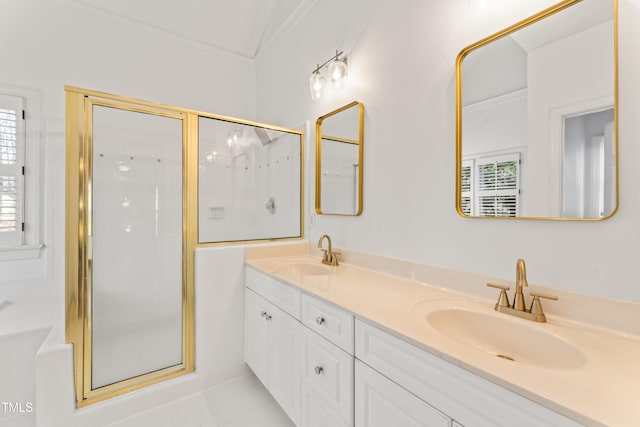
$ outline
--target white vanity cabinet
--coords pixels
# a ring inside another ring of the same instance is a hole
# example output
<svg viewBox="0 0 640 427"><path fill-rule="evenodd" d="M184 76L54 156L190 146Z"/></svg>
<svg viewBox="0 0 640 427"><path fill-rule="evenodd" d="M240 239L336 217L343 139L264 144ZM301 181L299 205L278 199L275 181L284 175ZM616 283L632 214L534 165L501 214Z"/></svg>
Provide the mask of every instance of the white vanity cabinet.
<svg viewBox="0 0 640 427"><path fill-rule="evenodd" d="M305 427L353 427L353 416L354 319L352 314L334 305L323 302L248 267L246 271L245 324L245 361L297 426Z"/></svg>
<svg viewBox="0 0 640 427"><path fill-rule="evenodd" d="M299 424L300 412L300 374L301 326L297 318L288 313L249 288L250 281L248 279L245 297L245 360L250 367L295 424ZM284 304L288 309L299 307L299 292L274 281L264 286L257 286L269 296L273 296L273 291L277 295L276 300L293 302L293 305ZM262 279L270 279L265 276L257 275L258 285L262 285Z"/></svg>
<svg viewBox="0 0 640 427"><path fill-rule="evenodd" d="M348 427L353 425L354 379L353 335L354 331L354 319L352 314L334 305L326 303L306 294L301 295L301 308L303 329L301 381L302 403L301 427Z"/></svg>
<svg viewBox="0 0 640 427"><path fill-rule="evenodd" d="M539 427L576 427L580 424L543 406L477 375L371 323L367 320L355 319L353 313L247 266L246 281L245 360L295 424L301 427L496 427L500 426Z"/></svg>
<svg viewBox="0 0 640 427"><path fill-rule="evenodd" d="M577 427L581 424L465 370L366 322L356 319L355 328L356 380L356 427L372 427L386 425L385 421L406 412L405 423L394 423L393 426L425 426L508 427L514 426L525 427ZM429 422L423 422L429 416Z"/></svg>

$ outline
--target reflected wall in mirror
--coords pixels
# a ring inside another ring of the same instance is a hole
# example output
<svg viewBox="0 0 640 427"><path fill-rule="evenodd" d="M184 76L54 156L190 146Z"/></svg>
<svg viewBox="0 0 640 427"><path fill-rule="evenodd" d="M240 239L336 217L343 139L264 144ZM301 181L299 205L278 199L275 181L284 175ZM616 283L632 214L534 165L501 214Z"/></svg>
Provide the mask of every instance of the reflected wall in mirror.
<svg viewBox="0 0 640 427"><path fill-rule="evenodd" d="M458 213L465 217L512 217L535 219L571 219L596 220L611 217L617 208L617 0L567 0L463 49L458 56L456 66L457 108L457 183L456 206Z"/></svg>
<svg viewBox="0 0 640 427"><path fill-rule="evenodd" d="M362 199L363 175L363 141L364 107L362 103L355 101L316 119L316 187L315 206L317 214L355 216L361 214L363 206Z"/></svg>
<svg viewBox="0 0 640 427"><path fill-rule="evenodd" d="M298 238L302 238L302 159L303 135L302 131L213 116L199 116L198 156L199 202L198 211L199 243L211 243Z"/></svg>

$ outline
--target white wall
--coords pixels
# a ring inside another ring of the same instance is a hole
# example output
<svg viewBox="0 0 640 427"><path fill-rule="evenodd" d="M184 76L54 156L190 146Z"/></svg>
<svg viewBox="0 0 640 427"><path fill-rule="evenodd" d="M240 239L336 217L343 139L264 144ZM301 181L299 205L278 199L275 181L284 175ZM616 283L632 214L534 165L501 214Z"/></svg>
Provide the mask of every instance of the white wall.
<svg viewBox="0 0 640 427"><path fill-rule="evenodd" d="M255 69L253 61L181 40L158 31L138 28L124 21L84 8L66 0L0 0L0 36L3 42L4 65L0 74L0 86L21 87L34 90L40 95L44 151L44 191L42 211L44 217L43 256L35 261L0 262L0 298L13 300L63 294L64 287L64 84L232 116L252 119L255 115ZM57 311L62 322L63 306L52 308ZM14 58L15 63L5 61Z"/></svg>
<svg viewBox="0 0 640 427"><path fill-rule="evenodd" d="M438 1L406 0L401 2L356 0L347 3L336 0L324 0L315 4L308 14L271 49L261 54L257 60L258 88L257 110L259 120L268 122L286 118L293 123L311 120L355 99L365 104L364 183L364 213L359 217L318 216L310 227L309 239L313 241L323 233L331 233L335 246L513 279L515 260L521 256L528 262L529 282L640 302L640 288L635 282L635 266L640 256L639 192L640 170L634 166L640 153L636 140L640 132L640 104L636 101L640 95L640 59L637 54L640 37L640 1L620 0L619 75L620 206L614 217L603 222L539 221L484 219L462 219L455 212L455 57L465 46L555 3L551 0L493 1L485 10L478 10L467 0ZM349 57L351 85L339 96L313 103L309 98L307 80L316 63L326 60L337 48L345 49ZM490 243L490 236L499 236L494 243Z"/></svg>

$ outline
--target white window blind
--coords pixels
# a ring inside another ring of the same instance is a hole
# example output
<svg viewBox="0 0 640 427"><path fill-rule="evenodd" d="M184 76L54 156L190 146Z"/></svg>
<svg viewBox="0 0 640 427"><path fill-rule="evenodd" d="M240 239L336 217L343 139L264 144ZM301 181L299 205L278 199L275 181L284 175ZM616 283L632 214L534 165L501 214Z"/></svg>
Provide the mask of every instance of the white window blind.
<svg viewBox="0 0 640 427"><path fill-rule="evenodd" d="M494 157L487 157L476 159L477 185L477 189L476 204L478 209L477 216L513 217L518 215L519 201L519 171L520 163L519 154L510 154Z"/></svg>
<svg viewBox="0 0 640 427"><path fill-rule="evenodd" d="M474 176L473 171L474 160L466 160L462 162L461 179L461 208L462 212L466 215L473 215L472 207L474 183L473 176Z"/></svg>
<svg viewBox="0 0 640 427"><path fill-rule="evenodd" d="M23 244L24 181L24 143L25 137L24 114L24 100L19 97L4 95L0 95L0 246L14 246Z"/></svg>
<svg viewBox="0 0 640 427"><path fill-rule="evenodd" d="M519 215L520 189L520 153L511 153L502 155L480 157L464 160L462 164L461 179L461 211L467 215L489 217L513 217Z"/></svg>

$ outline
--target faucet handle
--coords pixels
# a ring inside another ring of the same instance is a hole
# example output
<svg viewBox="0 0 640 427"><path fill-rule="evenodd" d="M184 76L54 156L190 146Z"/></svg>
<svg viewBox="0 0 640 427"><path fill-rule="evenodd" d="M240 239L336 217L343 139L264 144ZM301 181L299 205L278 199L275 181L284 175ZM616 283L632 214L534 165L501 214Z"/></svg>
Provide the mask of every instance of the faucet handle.
<svg viewBox="0 0 640 427"><path fill-rule="evenodd" d="M530 294L533 298L529 312L536 316L536 322L546 322L546 317L543 311L540 299L541 298L549 299L554 301L558 300L558 297L554 295L551 295L539 292L531 291Z"/></svg>
<svg viewBox="0 0 640 427"><path fill-rule="evenodd" d="M337 255L338 256L343 254L340 252L332 251L332 255L331 264L333 266L338 266L339 264Z"/></svg>
<svg viewBox="0 0 640 427"><path fill-rule="evenodd" d="M557 296L543 293L534 291L530 291L529 294L535 298L536 297L553 300L555 301L559 300Z"/></svg>
<svg viewBox="0 0 640 427"><path fill-rule="evenodd" d="M329 261L328 254L328 250L326 249L321 249L321 250L323 253L322 258L322 262L327 262Z"/></svg>
<svg viewBox="0 0 640 427"><path fill-rule="evenodd" d="M496 304L496 310L500 307L510 307L508 296L506 292L506 291L510 289L510 287L509 286L491 283L489 283L485 284L489 287L496 288L501 290L498 300Z"/></svg>

